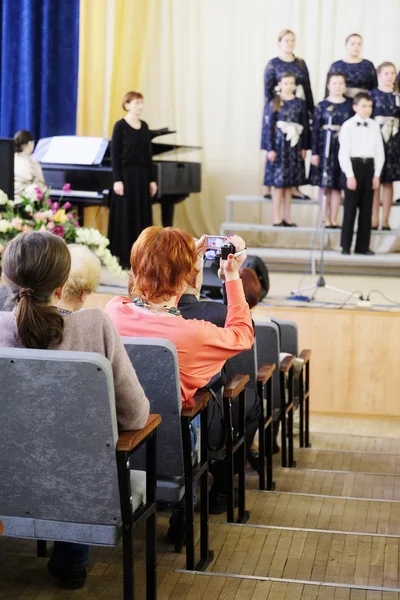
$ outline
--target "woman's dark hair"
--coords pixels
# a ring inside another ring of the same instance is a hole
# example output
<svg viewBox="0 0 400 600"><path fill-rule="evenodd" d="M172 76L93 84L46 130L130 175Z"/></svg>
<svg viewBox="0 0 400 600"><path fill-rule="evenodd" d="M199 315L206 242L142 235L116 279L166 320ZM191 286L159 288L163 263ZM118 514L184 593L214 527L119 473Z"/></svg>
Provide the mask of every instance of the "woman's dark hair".
<svg viewBox="0 0 400 600"><path fill-rule="evenodd" d="M240 277L242 281L245 297L250 309L254 308L258 303L261 299L262 291L262 287L258 277L256 273L253 269L245 267L241 269L239 273Z"/></svg>
<svg viewBox="0 0 400 600"><path fill-rule="evenodd" d="M22 152L24 146L30 142L34 140L33 136L31 132L26 130L18 130L14 136L15 152L18 153Z"/></svg>
<svg viewBox="0 0 400 600"><path fill-rule="evenodd" d="M273 110L274 112L278 112L282 106L282 101L280 97L279 93L276 93L273 103ZM278 84L282 79L292 77L296 83L296 78L294 74L291 72L283 72L279 77Z"/></svg>
<svg viewBox="0 0 400 600"><path fill-rule="evenodd" d="M2 265L7 285L13 294L13 300L17 304L16 317L18 332L20 338L26 348L48 349L49 345L61 342L63 333L64 322L63 318L55 306L48 305L55 290L66 282L70 271L71 263L70 253L66 244L61 238L49 232L36 231L20 234L8 243L4 251Z"/></svg>

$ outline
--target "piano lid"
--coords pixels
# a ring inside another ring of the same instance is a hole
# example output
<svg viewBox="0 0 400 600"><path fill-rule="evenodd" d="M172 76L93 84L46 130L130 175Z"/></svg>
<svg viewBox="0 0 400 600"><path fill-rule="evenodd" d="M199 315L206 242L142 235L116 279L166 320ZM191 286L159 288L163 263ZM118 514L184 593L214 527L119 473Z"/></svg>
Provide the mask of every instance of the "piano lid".
<svg viewBox="0 0 400 600"><path fill-rule="evenodd" d="M153 139L162 136L176 133L176 131L170 130L166 127L158 130L150 130L150 134L152 141L152 150L153 156L157 156L165 153L179 150L179 152L190 152L194 150L200 150L203 148L199 146L190 146L184 145L159 142L154 142Z"/></svg>

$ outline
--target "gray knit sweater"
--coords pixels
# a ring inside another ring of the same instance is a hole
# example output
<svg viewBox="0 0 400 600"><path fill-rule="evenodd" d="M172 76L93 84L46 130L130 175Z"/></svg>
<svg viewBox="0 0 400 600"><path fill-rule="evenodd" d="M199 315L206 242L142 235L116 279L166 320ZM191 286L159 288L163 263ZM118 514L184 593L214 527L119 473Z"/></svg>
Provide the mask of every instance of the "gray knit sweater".
<svg viewBox="0 0 400 600"><path fill-rule="evenodd" d="M141 386L117 331L110 319L101 309L92 308L64 315L65 323L62 343L48 347L56 350L94 352L104 356L111 362L114 380L117 420L120 429L127 430L141 429L146 423L149 413L149 403ZM14 313L8 312L0 312L0 347L22 348L23 344L19 338Z"/></svg>

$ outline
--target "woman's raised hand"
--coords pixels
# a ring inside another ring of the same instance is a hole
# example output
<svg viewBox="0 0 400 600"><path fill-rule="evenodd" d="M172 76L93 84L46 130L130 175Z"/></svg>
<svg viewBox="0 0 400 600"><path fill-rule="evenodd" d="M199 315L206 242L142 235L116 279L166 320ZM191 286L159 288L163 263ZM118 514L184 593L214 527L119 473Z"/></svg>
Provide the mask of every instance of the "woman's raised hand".
<svg viewBox="0 0 400 600"><path fill-rule="evenodd" d="M244 252L236 257L232 254L229 255L227 260L221 260L220 262L219 277L224 281L230 281L239 279L239 270L242 265L245 261L248 253ZM246 249L246 243L241 237L236 235L232 235L227 237L227 241L235 247L236 253Z"/></svg>
<svg viewBox="0 0 400 600"><path fill-rule="evenodd" d="M202 235L199 239L195 241L196 248L199 255L199 256L203 257L207 250L207 237L206 235Z"/></svg>

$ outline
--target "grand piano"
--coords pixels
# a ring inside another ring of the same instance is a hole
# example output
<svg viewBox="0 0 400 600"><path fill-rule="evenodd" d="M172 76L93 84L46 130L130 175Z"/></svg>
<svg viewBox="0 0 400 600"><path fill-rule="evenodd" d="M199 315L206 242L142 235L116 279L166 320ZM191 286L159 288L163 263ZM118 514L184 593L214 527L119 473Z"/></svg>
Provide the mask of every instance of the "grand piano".
<svg viewBox="0 0 400 600"><path fill-rule="evenodd" d="M109 206L113 184L110 147L112 143L107 139L72 136L61 136L41 139L38 143L33 156L41 164L46 182L51 188L51 196L54 200L62 198L77 206L80 222L83 223L84 208L88 206ZM173 153L181 155L200 149L200 147L158 142L153 141L156 137L176 133L165 128L163 129L150 131L152 140L154 172L158 187L157 195L153 198L153 203L161 203L162 223L164 227L173 225L174 205L184 200L191 194L201 191L201 162L176 160L172 157L165 160L156 160L159 156ZM71 184L71 191L66 194L61 190L65 183Z"/></svg>

